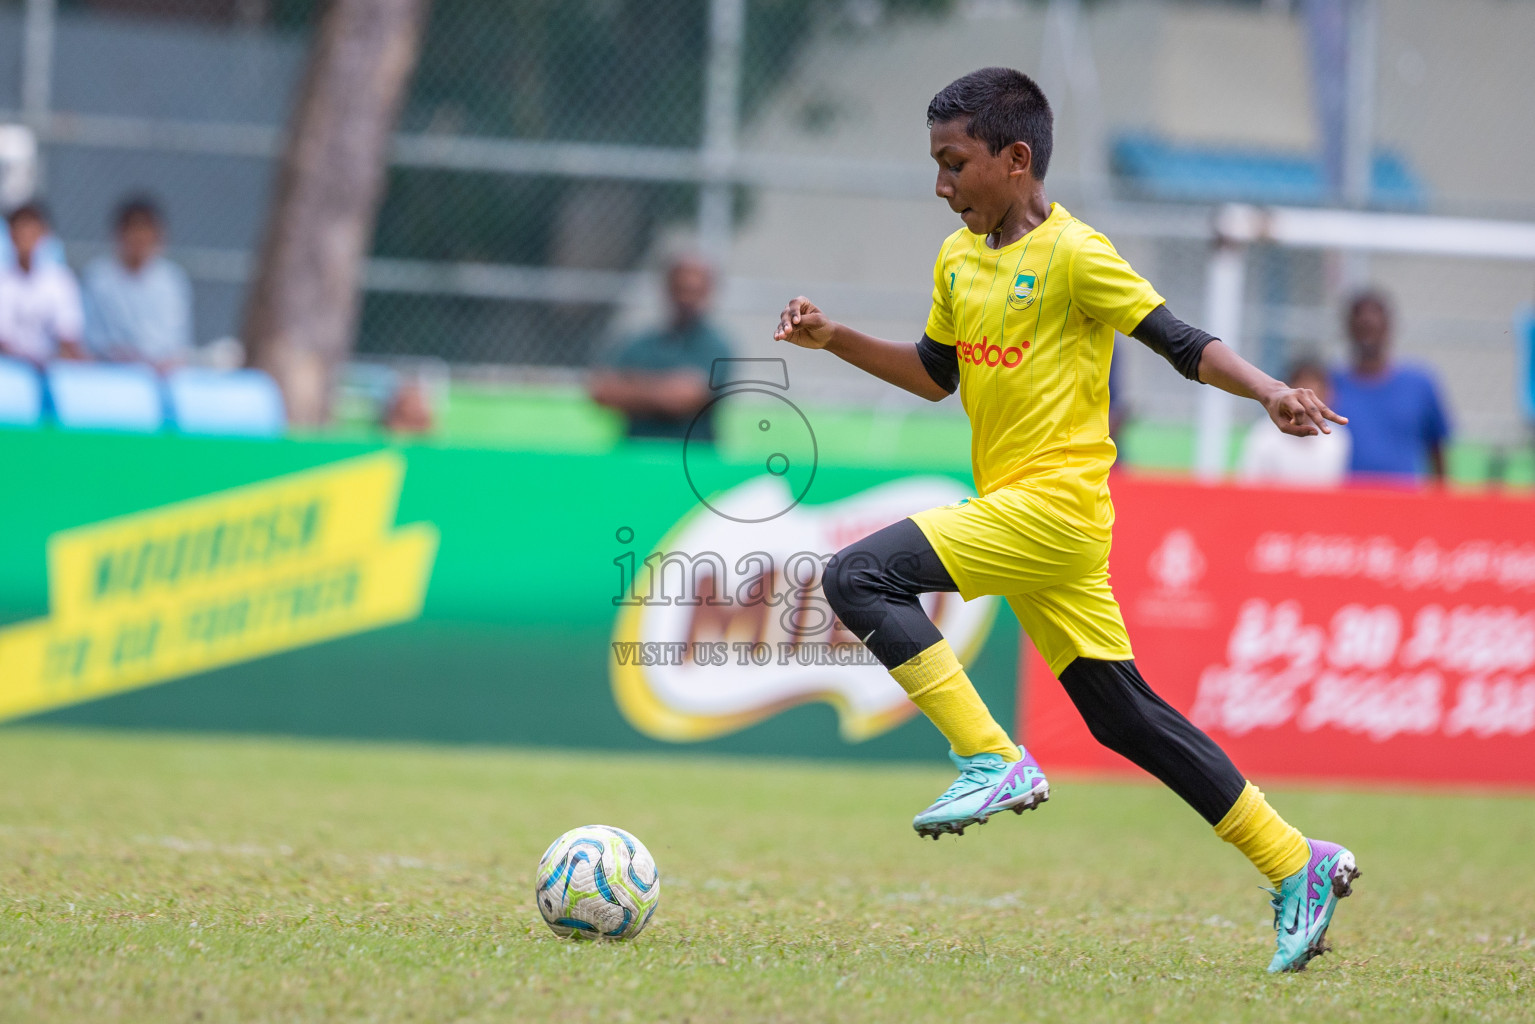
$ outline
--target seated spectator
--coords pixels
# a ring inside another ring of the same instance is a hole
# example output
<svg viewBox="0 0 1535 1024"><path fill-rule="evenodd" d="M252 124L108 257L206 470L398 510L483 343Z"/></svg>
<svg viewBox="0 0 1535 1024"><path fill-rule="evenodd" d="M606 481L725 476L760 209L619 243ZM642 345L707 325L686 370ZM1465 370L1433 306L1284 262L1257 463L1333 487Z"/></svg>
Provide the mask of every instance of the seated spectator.
<svg viewBox="0 0 1535 1024"><path fill-rule="evenodd" d="M1239 468L1239 478L1246 482L1308 487L1334 487L1342 483L1348 471L1351 447L1351 437L1347 427L1331 423L1331 432L1302 437L1286 434L1277 429L1266 416L1252 426L1244 443ZM1332 405L1328 375L1322 364L1313 359L1301 359L1291 368L1287 380L1291 387L1311 389L1328 405Z"/></svg>
<svg viewBox="0 0 1535 1024"><path fill-rule="evenodd" d="M38 247L48 233L48 215L40 203L31 202L14 209L7 217L10 238L16 259L13 266L0 266L0 353L40 365L54 357L85 358L81 344L83 321L79 289L72 272L63 263L38 259Z"/></svg>
<svg viewBox="0 0 1535 1024"><path fill-rule="evenodd" d="M730 356L729 346L707 317L713 289L713 271L697 257L683 257L671 263L666 276L669 317L666 327L636 336L619 347L591 377L588 390L593 400L627 416L629 437L685 438L696 416L712 399L708 381L714 360ZM692 431L694 439L714 440L713 416L707 414Z"/></svg>
<svg viewBox="0 0 1535 1024"><path fill-rule="evenodd" d="M1445 479L1444 445L1451 430L1434 375L1427 368L1391 362L1392 315L1388 299L1381 292L1367 291L1356 295L1348 305L1346 327L1351 353L1351 367L1333 374L1333 408L1348 418L1352 442L1350 472L1355 478L1385 480L1421 480L1426 474L1438 483Z"/></svg>
<svg viewBox="0 0 1535 1024"><path fill-rule="evenodd" d="M48 263L67 264L62 243L54 233L48 231L34 249L33 260L40 264ZM16 264L16 253L8 231L0 231L0 268L14 268Z"/></svg>
<svg viewBox="0 0 1535 1024"><path fill-rule="evenodd" d="M86 345L98 357L116 361L149 363L162 373L186 362L192 351L191 324L191 286L184 270L161 254L163 243L163 218L157 206L147 198L132 198L121 205L115 217L116 252L111 256L102 256L91 262L83 273Z"/></svg>

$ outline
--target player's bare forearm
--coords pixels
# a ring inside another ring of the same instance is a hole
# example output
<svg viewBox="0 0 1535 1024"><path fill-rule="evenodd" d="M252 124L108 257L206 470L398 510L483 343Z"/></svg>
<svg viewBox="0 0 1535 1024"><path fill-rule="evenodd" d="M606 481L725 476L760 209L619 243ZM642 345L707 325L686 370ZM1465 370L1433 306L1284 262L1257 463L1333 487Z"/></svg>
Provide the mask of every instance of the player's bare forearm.
<svg viewBox="0 0 1535 1024"><path fill-rule="evenodd" d="M1205 345L1200 357L1199 380L1238 396L1255 400L1263 406L1276 426L1283 432L1299 437L1331 432L1329 423L1347 424L1347 419L1334 412L1310 389L1289 387L1248 362L1220 340Z"/></svg>
<svg viewBox="0 0 1535 1024"><path fill-rule="evenodd" d="M825 347L827 351L872 375L928 400L936 402L949 397L949 393L935 382L924 365L914 343L883 340L860 332L841 324L835 324L832 339Z"/></svg>
<svg viewBox="0 0 1535 1024"><path fill-rule="evenodd" d="M1199 367L1200 381L1238 396L1259 401L1261 405L1267 396L1286 387L1283 383L1275 379L1244 359L1228 346L1217 340L1206 346L1202 352Z"/></svg>
<svg viewBox="0 0 1535 1024"><path fill-rule="evenodd" d="M823 349L872 375L930 401L940 401L950 393L934 381L921 360L915 344L878 339L831 320L807 299L799 297L790 302L782 313L774 337L805 348Z"/></svg>

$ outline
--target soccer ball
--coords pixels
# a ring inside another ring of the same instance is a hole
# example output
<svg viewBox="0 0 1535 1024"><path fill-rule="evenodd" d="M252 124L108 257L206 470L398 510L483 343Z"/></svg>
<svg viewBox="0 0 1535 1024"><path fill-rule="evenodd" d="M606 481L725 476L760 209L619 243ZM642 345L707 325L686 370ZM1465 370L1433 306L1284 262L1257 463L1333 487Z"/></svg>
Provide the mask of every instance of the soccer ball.
<svg viewBox="0 0 1535 1024"><path fill-rule="evenodd" d="M552 930L562 937L626 939L637 935L647 925L659 902L660 882L653 858L639 839L620 829L604 825L589 825L570 830L555 840L542 856L537 873L536 898L541 915Z"/></svg>

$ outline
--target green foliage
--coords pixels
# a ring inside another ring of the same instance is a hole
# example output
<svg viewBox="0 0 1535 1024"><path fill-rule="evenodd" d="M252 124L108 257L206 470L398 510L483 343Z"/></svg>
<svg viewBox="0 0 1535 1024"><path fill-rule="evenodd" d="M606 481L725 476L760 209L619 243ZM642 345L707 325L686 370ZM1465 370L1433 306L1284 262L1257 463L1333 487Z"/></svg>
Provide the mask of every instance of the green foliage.
<svg viewBox="0 0 1535 1024"><path fill-rule="evenodd" d="M911 834L909 817L949 781L935 741L933 768L522 752L6 729L0 748L0 1021L668 1020L711 1021L1354 1021L1527 1020L1535 983L1535 891L1527 868L1535 834L1535 802L1528 797L1277 791L1270 798L1303 828L1350 842L1367 873L1332 928L1337 950L1297 977L1265 975L1273 934L1256 874L1164 789L1055 778L1054 799L1043 810L932 844ZM566 827L608 822L635 831L656 855L664 882L660 911L638 941L603 945L556 940L532 905L532 877L541 850Z"/></svg>

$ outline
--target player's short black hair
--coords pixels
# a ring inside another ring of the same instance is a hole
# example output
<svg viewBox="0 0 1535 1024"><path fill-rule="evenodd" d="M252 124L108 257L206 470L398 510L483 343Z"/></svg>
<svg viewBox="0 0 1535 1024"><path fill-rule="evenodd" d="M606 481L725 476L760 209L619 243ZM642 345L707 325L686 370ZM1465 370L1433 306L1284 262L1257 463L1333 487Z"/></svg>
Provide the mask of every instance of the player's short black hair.
<svg viewBox="0 0 1535 1024"><path fill-rule="evenodd" d="M164 219L162 209L152 196L145 194L136 194L128 197L119 203L115 210L113 218L113 227L118 231L122 231L134 220L143 219L158 228L163 227Z"/></svg>
<svg viewBox="0 0 1535 1024"><path fill-rule="evenodd" d="M47 207L39 200L30 200L19 205L10 210L6 216L7 225L13 225L21 220L28 219L34 220L46 227L52 222Z"/></svg>
<svg viewBox="0 0 1535 1024"><path fill-rule="evenodd" d="M994 156L1018 140L1028 144L1032 154L1032 171L1034 179L1042 182L1048 168L1053 144L1053 114L1044 93L1030 77L1016 70L1002 67L986 67L955 80L934 96L927 110L928 126L964 118L968 119L967 134L986 143Z"/></svg>

